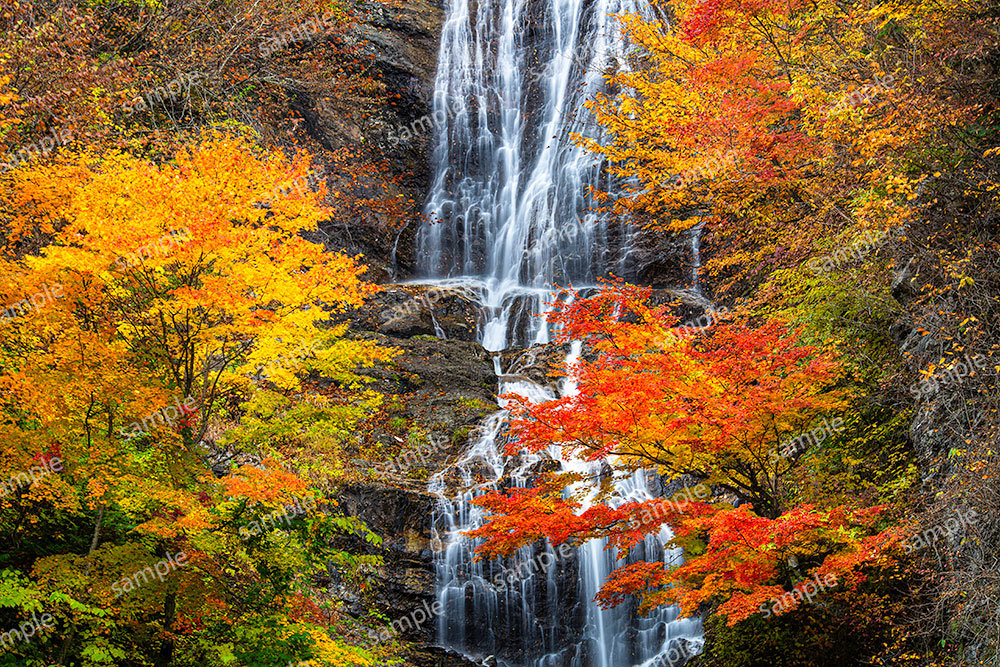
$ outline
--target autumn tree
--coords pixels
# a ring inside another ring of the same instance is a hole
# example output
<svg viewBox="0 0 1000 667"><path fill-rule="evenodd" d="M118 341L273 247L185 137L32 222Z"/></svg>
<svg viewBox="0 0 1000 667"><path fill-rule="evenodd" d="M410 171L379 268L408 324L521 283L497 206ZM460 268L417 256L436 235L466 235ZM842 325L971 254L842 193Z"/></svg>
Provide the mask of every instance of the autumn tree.
<svg viewBox="0 0 1000 667"><path fill-rule="evenodd" d="M576 543L604 536L622 555L665 524L674 530L674 545L685 547L688 560L673 569L658 561L632 563L614 572L597 597L602 604L617 605L630 593L643 596L643 610L674 601L690 615L705 601L721 602L717 612L733 623L758 611L758 606L785 592L786 586L798 591L813 577L831 576L844 584L860 580L859 565L878 560L893 540L893 533L871 530L882 508L787 506L782 481L801 459L802 452L786 444L825 414L844 406L846 397L832 386L838 371L836 358L826 351L797 342L795 330L775 321L754 328L728 322L697 333L681 327L665 306L649 305L650 290L612 282L598 295L559 306L554 317L560 341L583 340L588 350L569 371L578 383L578 391L539 404L515 395L511 429L516 437L507 449L510 454L559 446L562 458L609 463L616 476L647 468L673 478L686 476L715 489L717 499L678 503L662 499L627 503L615 497L608 477L563 473L545 475L534 487L484 495L478 502L494 514L471 535L486 539L478 551L485 556L504 554L540 538Z"/></svg>
<svg viewBox="0 0 1000 667"><path fill-rule="evenodd" d="M0 172L69 145L120 149L155 160L168 159L207 126L220 123L256 128L266 142L310 147L316 163L315 179L330 182L326 204L335 212L318 231L322 236L338 225L364 224L383 232L417 216L417 203L404 193L409 175L387 167L384 157L352 129L376 106L396 104L373 64L374 54L359 23L375 13L402 7L398 0L371 0L363 3L317 0L290 5L278 1L213 3L200 1L175 3L147 2L9 2L0 7L0 74L10 94L0 97L0 117L19 119L0 127ZM24 248L35 248L47 239L25 239Z"/></svg>
<svg viewBox="0 0 1000 667"><path fill-rule="evenodd" d="M0 268L0 294L6 310L0 321L0 450L5 478L57 456L63 468L0 499L6 551L32 577L12 576L13 598L25 612L47 609L59 628L52 638L16 649L62 664L82 652L112 662L132 653L147 653L154 664L217 664L265 650L280 662L314 656L324 664L376 664L377 659L325 635L335 610L322 610L309 597L310 576L336 563L348 577L377 565L378 558L346 554L328 545L337 533L378 542L360 523L340 516L316 484L334 472L340 446L351 436L349 426L378 401L354 371L391 354L369 343L345 338L345 327L327 324L331 314L357 304L374 289L359 279L365 267L304 238L330 213L319 203L324 193L309 186L309 157L265 150L239 135L209 132L200 143L157 165L117 151L64 154L53 164L33 163L10 173L8 252ZM307 440L332 466L302 476L287 445L303 441L243 435L244 463L214 473L206 467L215 443L246 403L302 393L302 377L311 372L331 379L342 389L341 398L310 397L311 411L285 423L319 431ZM150 586L126 586L129 576L183 551L190 563ZM52 239L37 255L21 256L18 240L36 233ZM304 514L287 508L311 499L326 510ZM46 550L38 542L48 530L58 536ZM271 530L259 531L263 517L271 517ZM205 651L212 644L228 646L222 653Z"/></svg>
<svg viewBox="0 0 1000 667"><path fill-rule="evenodd" d="M157 150L183 143L183 133L212 120L230 120L251 125L264 118L279 126L288 94L309 94L321 99L335 94L357 103L383 90L360 47L347 36L360 16L352 3L313 0L292 5L269 0L265 2L106 3L8 2L0 10L0 48L27 121L21 129L20 144L27 145L52 128L70 131L79 141L139 144Z"/></svg>
<svg viewBox="0 0 1000 667"><path fill-rule="evenodd" d="M703 223L706 244L727 249L709 256L704 269L719 289L741 296L766 280L773 269L795 267L814 256L821 256L863 235L901 230L916 220L919 208L932 202L928 188L948 165L931 146L958 145L973 160L983 162L981 152L967 149L963 127L983 109L972 85L960 96L955 87L966 85L959 52L975 61L993 39L985 2L970 0L941 5L919 1L865 3L686 0L655 3L661 12L621 17L627 36L636 46L633 67L617 69L610 77L615 93L598 96L591 105L595 120L607 130L600 139L579 139L608 161L610 171L624 183L625 194L606 197L608 207L650 218L657 229L675 231Z"/></svg>

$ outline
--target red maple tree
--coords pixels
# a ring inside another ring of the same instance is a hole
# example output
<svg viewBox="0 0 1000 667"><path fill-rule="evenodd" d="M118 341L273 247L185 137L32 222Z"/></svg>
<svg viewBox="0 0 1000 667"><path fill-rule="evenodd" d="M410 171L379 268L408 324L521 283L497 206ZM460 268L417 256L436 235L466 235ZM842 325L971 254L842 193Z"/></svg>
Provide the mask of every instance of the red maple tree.
<svg viewBox="0 0 1000 667"><path fill-rule="evenodd" d="M576 543L602 537L623 556L647 535L658 533L666 523L673 531L672 545L686 548L686 563L672 568L659 561L631 563L614 571L596 598L606 607L621 603L629 594L640 594L642 611L666 603L677 603L690 615L704 602L720 602L717 612L732 624L768 607L769 599L800 590L816 577L852 586L863 578L859 567L886 557L886 549L898 539L897 531L873 528L884 508L785 506L781 478L798 463L798 455L780 456L780 444L846 402L843 393L831 387L839 372L834 354L799 342L797 331L775 320L753 328L730 322L696 330L680 326L668 307L649 304L650 290L613 282L597 295L557 307L558 342L584 340L589 351L569 371L577 380L579 390L541 404L513 395L510 454L560 445L563 457L607 462L617 476L646 468L671 477L688 476L715 489L711 501L658 499L623 503L615 496L610 476L588 476L578 472L545 473L533 488L517 488L484 495L477 502L492 512L487 523L469 534L486 540L479 548L480 557L500 556L539 539ZM801 595L783 606L776 614L795 608Z"/></svg>

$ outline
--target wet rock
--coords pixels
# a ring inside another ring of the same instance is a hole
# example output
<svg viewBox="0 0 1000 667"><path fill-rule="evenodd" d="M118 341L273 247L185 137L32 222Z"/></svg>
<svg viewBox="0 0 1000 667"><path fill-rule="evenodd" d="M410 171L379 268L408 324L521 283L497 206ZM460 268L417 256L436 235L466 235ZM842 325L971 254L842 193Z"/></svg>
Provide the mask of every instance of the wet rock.
<svg viewBox="0 0 1000 667"><path fill-rule="evenodd" d="M412 393L428 408L436 404L435 395L448 395L451 400L464 399L480 415L485 410L496 410L496 378L491 355L478 343L456 340L443 340L432 337L396 338L378 334L362 333L358 337L378 340L380 344L399 350L400 354L387 365L362 371L363 374L376 379L375 389L391 394Z"/></svg>
<svg viewBox="0 0 1000 667"><path fill-rule="evenodd" d="M901 302L911 299L919 295L919 284L917 284L919 277L919 263L917 257L915 256L909 259L903 268L898 271L894 276L891 285L891 292L894 298Z"/></svg>
<svg viewBox="0 0 1000 667"><path fill-rule="evenodd" d="M563 377L562 373L567 355L570 349L568 345L551 343L534 345L527 349L510 349L503 352L501 367L509 370L503 379L508 382L529 381L544 386L550 387L553 391L557 391Z"/></svg>
<svg viewBox="0 0 1000 667"><path fill-rule="evenodd" d="M423 615L413 615L416 609L433 609L435 572L430 544L430 522L434 498L426 492L395 488L379 484L356 483L342 487L336 498L340 508L345 514L359 518L373 531L383 538L383 548L379 550L358 541L351 546L364 552L382 554L384 565L376 576L375 604L386 611L391 620L407 619L406 623L398 623L394 626L408 640L430 642L434 637L435 618L426 618L422 623L417 623ZM365 604L358 600L355 613L363 613Z"/></svg>
<svg viewBox="0 0 1000 667"><path fill-rule="evenodd" d="M546 452L539 452L540 457L539 460L526 467L525 471L530 479L545 474L559 472L563 469L560 462L553 458Z"/></svg>
<svg viewBox="0 0 1000 667"><path fill-rule="evenodd" d="M624 277L630 282L660 288L672 288L686 286L692 284L692 247L689 233L665 234L662 230L652 229L642 229L635 234Z"/></svg>
<svg viewBox="0 0 1000 667"><path fill-rule="evenodd" d="M460 287L450 287L403 285L390 285L370 297L363 307L354 310L347 315L353 330L376 332L399 338L411 338L415 336L435 336L464 341L475 341L479 311L476 295L472 290Z"/></svg>
<svg viewBox="0 0 1000 667"><path fill-rule="evenodd" d="M650 301L657 305L672 305L671 311L679 320L679 326L701 326L709 323L711 319L708 315L708 311L713 310L713 304L702 294L694 289L686 288L664 288L653 290Z"/></svg>
<svg viewBox="0 0 1000 667"><path fill-rule="evenodd" d="M399 339L368 333L360 335L399 350L400 354L391 362L362 372L376 381L370 387L386 396L385 418L366 424L362 430L377 448L391 454L368 463L372 475L414 488L425 489L429 477L449 464L462 452L484 419L499 410L495 393L497 384L491 356L477 343L420 336L407 339Z"/></svg>
<svg viewBox="0 0 1000 667"><path fill-rule="evenodd" d="M429 647L417 653L408 656L408 664L418 667L476 667L483 663L474 662L463 657L451 651L438 647Z"/></svg>
<svg viewBox="0 0 1000 667"><path fill-rule="evenodd" d="M528 381L547 387L557 392L564 377L565 362L571 346L565 344L548 343L534 345L526 349L511 348L501 353L501 367L507 369L507 373L502 379L507 382ZM679 318L678 326L695 327L705 326L714 321L714 316L709 313L715 309L705 296L692 289L664 288L652 291L651 302L657 305L673 304L672 312ZM584 358L591 359L590 350L585 346L582 352Z"/></svg>
<svg viewBox="0 0 1000 667"><path fill-rule="evenodd" d="M700 661L698 657L702 649L703 641L694 641L683 638L678 638L673 641L663 658L664 667L682 667L689 664L698 664Z"/></svg>

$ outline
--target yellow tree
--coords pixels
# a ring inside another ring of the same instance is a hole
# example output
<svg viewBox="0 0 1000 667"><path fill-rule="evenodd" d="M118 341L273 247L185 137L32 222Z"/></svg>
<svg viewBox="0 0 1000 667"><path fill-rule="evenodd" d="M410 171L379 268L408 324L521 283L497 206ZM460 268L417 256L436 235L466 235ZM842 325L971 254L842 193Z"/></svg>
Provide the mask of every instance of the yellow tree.
<svg viewBox="0 0 1000 667"><path fill-rule="evenodd" d="M0 452L4 478L57 458L62 469L0 498L0 516L15 550L30 533L24 526L52 520L49 511L92 515L83 560L71 553L37 561L34 571L65 596L91 589L91 602L118 608L93 578L109 582L138 562L120 551L137 545L102 545L102 525L108 512L133 527L149 560L181 548L199 555L201 573L180 576L160 600L165 635L156 662L167 665L175 643L170 632L176 619L213 596L203 590L202 577L226 575L210 563L220 554L249 558L233 538L236 529L226 509L282 506L309 494L309 484L278 458L282 453L261 442L258 454L274 461L263 469L244 468L219 481L204 467L204 443L223 402L228 410L254 395L263 382L279 390L298 391L302 371L316 371L339 382L351 396L346 409L314 398L320 407L337 408L340 424L378 398L364 391L355 370L390 355L373 344L344 338L345 327L326 324L332 313L357 304L374 289L360 280L364 267L354 258L331 252L306 238L328 214L321 202L324 189L312 190L309 157L264 150L241 136L212 133L168 162L156 165L124 153L63 155L55 165L32 165L4 175L9 209L7 254L0 262ZM73 648L80 615L64 609L64 642L50 657L63 661ZM19 258L13 249L28 235L49 239L39 254ZM79 564L84 577L64 575Z"/></svg>

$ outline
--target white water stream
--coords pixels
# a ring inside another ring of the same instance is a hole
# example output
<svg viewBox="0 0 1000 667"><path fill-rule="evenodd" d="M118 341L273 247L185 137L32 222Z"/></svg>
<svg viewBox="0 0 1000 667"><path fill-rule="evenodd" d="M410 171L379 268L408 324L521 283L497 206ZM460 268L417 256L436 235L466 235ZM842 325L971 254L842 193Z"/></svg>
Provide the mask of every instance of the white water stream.
<svg viewBox="0 0 1000 667"><path fill-rule="evenodd" d="M613 14L648 11L643 0L448 0L435 86L434 117L439 120L433 161L434 177L427 212L430 221L418 233L419 260L426 282L468 284L482 302L479 341L492 352L550 341L544 318L555 285L587 286L621 266L628 248L628 226L603 219L593 211L588 187L614 188L603 180L600 164L571 140L571 133L595 135L584 102L605 88L604 71L624 67L625 45ZM484 514L471 500L488 490L530 484L533 470L548 457L565 468L600 475L600 465L561 460L557 446L540 456L507 457L502 454L506 411L489 417L460 461L431 479L430 488L439 498L433 520L438 594L444 613L438 618L437 639L441 645L478 658L493 656L503 665L545 667L613 667L678 665L677 639L691 640L681 654L700 643L700 621L677 618L677 609L666 607L640 618L631 605L601 611L592 599L617 563L600 539L577 548L527 547L503 561L473 563L475 543L461 534L482 524ZM501 393L512 392L536 401L554 398L554 390L517 377L518 363L504 370L498 353L495 360ZM618 503L658 496L656 477L639 472L616 483ZM630 558L671 560L677 556L663 549L670 532L665 528L632 551ZM563 394L577 390L571 378L559 390ZM580 344L574 344L567 361L579 356Z"/></svg>

